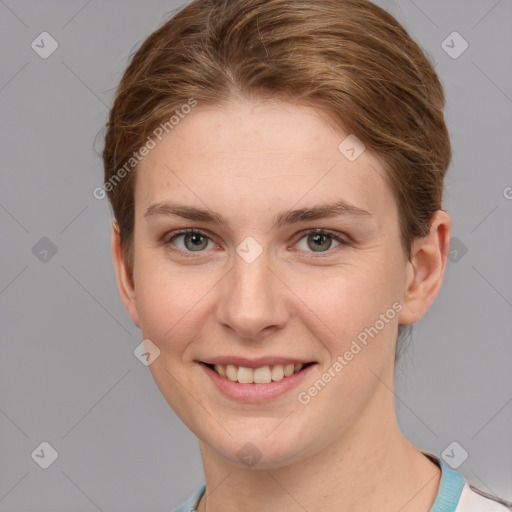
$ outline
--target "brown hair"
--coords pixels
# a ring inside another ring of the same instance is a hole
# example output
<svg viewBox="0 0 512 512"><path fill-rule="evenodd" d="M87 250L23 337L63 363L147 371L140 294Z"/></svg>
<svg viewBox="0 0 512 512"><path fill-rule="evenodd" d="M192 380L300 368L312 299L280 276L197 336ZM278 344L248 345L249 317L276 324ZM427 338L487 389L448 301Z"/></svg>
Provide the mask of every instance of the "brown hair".
<svg viewBox="0 0 512 512"><path fill-rule="evenodd" d="M402 246L409 259L413 239L428 234L433 213L442 207L443 180L451 158L451 146L443 115L444 91L433 66L418 45L391 14L366 0L193 0L148 37L132 57L117 90L107 125L103 155L106 189L120 231L126 263L130 273L133 268L134 192L136 172L125 172L119 180L119 170L147 140L150 133L176 111L192 99L200 105L221 105L237 97L264 99L271 97L314 106L331 115L343 130L356 135L368 149L382 159L386 169L386 177L397 201Z"/></svg>

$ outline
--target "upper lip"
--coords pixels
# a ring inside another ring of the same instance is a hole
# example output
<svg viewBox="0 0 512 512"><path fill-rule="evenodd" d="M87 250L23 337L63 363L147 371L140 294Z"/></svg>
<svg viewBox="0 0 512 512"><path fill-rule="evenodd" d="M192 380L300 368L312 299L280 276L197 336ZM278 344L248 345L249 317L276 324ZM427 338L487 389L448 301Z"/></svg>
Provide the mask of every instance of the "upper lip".
<svg viewBox="0 0 512 512"><path fill-rule="evenodd" d="M208 364L219 364L226 365L231 364L239 367L258 368L265 366L283 365L290 364L306 364L315 361L301 359L285 356L266 356L255 358L250 358L235 356L217 356L202 360L200 362Z"/></svg>

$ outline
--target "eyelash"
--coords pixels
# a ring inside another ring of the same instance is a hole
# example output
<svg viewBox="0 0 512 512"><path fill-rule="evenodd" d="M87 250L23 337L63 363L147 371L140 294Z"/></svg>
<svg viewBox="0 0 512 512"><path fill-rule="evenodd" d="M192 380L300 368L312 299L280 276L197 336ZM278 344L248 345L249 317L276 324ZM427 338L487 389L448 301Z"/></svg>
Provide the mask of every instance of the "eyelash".
<svg viewBox="0 0 512 512"><path fill-rule="evenodd" d="M166 234L162 241L163 245L167 246L172 250L186 255L186 257L197 257L189 254L196 252L201 253L206 251L184 251L174 247L172 241L181 235L192 234L198 234L208 239L213 242L210 236L206 233L200 230L192 228L189 228L180 230ZM305 237L311 234L318 234L327 235L341 244L338 247L351 245L349 241L342 238L336 232L324 229L316 228L313 228L299 232L300 238L298 238L297 243ZM310 253L320 257L330 256L336 248L325 251L317 253L308 250ZM171 237L167 236L172 233Z"/></svg>

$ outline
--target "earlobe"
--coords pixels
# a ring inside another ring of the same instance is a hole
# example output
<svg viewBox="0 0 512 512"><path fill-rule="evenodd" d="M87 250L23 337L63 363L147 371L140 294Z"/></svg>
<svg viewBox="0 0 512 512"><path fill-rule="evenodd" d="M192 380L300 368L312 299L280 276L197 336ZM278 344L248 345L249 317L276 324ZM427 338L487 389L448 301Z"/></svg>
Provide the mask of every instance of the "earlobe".
<svg viewBox="0 0 512 512"><path fill-rule="evenodd" d="M139 316L137 308L135 288L132 278L126 266L119 228L115 219L112 223L111 237L112 235L112 255L116 273L118 288L123 303L134 323L139 328L141 328Z"/></svg>
<svg viewBox="0 0 512 512"><path fill-rule="evenodd" d="M426 313L438 294L442 284L450 244L451 220L447 213L442 210L437 210L433 216L429 233L425 237L416 239L413 243L411 251L411 258L407 264L406 275L406 285L402 300L403 308L400 314L399 322L403 324L411 324L419 320Z"/></svg>

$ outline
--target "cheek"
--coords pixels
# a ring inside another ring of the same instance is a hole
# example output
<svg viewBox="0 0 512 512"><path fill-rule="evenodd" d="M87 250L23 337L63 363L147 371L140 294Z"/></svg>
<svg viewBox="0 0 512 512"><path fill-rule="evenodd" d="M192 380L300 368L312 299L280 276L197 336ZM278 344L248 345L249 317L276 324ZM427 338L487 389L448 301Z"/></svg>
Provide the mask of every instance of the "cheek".
<svg viewBox="0 0 512 512"><path fill-rule="evenodd" d="M205 297L214 286L216 281L213 276L206 272L196 271L192 266L180 268L159 257L150 257L149 250L147 255L141 253L136 263L137 269L135 286L136 290L137 306L141 322L143 336L152 340L164 351L182 352L186 345L187 339L190 339L201 324L198 316L204 316L204 310L206 303Z"/></svg>
<svg viewBox="0 0 512 512"><path fill-rule="evenodd" d="M331 364L340 356L344 356L349 350L350 368L339 381L363 378L355 368L371 364L379 366L389 359L396 334L398 314L396 310L399 296L395 291L396 285L389 281L394 279L390 269L385 267L386 260L381 259L379 264L375 263L356 267L337 269L327 275L302 277L296 281L293 290L307 306L303 311L302 320L310 318L309 329L327 350L331 359L326 363Z"/></svg>
<svg viewBox="0 0 512 512"><path fill-rule="evenodd" d="M287 301L291 315L289 320L304 324L324 345L328 344L331 353L344 351L344 347L365 328L373 324L392 304L396 298L395 290L397 269L393 263L393 256L370 251L357 257L356 261L338 266L323 267L273 267L284 283L274 289L278 300ZM229 298L220 296L219 291L233 277L228 275L221 279L226 270L206 265L180 265L170 262L163 251L151 249L140 249L136 255L135 284L138 310L141 322L143 336L150 339L170 355L182 354L191 339L201 338L201 329L206 329L220 301ZM236 283L230 283L226 290L232 290ZM225 304L232 304L225 300Z"/></svg>
<svg viewBox="0 0 512 512"><path fill-rule="evenodd" d="M295 294L322 320L340 334L345 333L365 322L372 320L382 307L389 307L390 290L385 271L379 264L362 264L356 265L347 265L309 274L296 275L292 287Z"/></svg>

